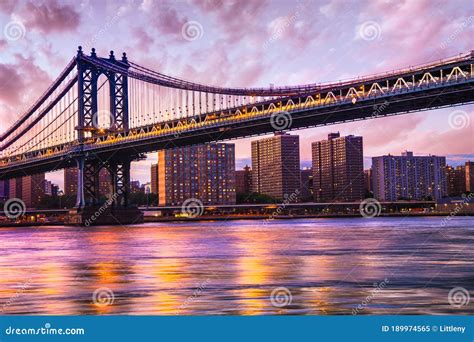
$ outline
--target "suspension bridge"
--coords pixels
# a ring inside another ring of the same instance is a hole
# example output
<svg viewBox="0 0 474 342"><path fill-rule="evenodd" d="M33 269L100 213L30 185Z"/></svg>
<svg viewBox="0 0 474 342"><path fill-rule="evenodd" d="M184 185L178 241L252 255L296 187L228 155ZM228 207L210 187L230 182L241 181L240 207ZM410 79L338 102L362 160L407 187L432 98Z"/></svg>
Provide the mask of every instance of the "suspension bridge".
<svg viewBox="0 0 474 342"><path fill-rule="evenodd" d="M110 171L113 186L111 204L112 209L128 208L128 198L131 161L143 159L144 154L166 148L258 135L276 131L312 127L400 114L449 106L463 105L474 101L474 51L443 60L390 72L351 79L346 81L280 87L252 88L229 88L206 85L171 77L132 62L125 54L117 58L111 50L109 57L99 57L94 49L87 55L80 46L77 53L43 95L0 136L0 179L8 179L71 167L78 167L78 188L76 208L78 212L97 206L99 197L99 170L105 167Z"/></svg>

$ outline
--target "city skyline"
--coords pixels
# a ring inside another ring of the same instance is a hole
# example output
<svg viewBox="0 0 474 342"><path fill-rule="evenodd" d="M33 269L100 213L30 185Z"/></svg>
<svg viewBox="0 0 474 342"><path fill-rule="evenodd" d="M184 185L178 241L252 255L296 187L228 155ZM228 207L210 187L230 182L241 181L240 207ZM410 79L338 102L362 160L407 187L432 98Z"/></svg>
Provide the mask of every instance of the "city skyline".
<svg viewBox="0 0 474 342"><path fill-rule="evenodd" d="M0 20L3 24L13 20L21 22L24 28L22 36L14 41L0 36L0 51L2 55L0 66L0 82L3 86L0 95L0 130L4 130L37 98L57 75L60 67L71 58L71 53L80 43L88 50L94 45L102 55L113 46L117 53L124 51L142 64L171 75L200 82L223 86L247 86L297 84L330 81L385 71L451 56L472 49L469 45L474 20L465 7L448 4L440 11L436 4L425 1L394 3L359 4L355 2L319 1L300 1L293 8L284 2L273 4L261 1L251 1L225 6L220 2L198 3L162 2L158 4L148 1L99 4L94 10L105 18L103 22L89 22L90 4L83 3L80 11L67 2L32 3L7 1L0 5ZM409 150L421 155L435 154L447 156L447 164L455 166L474 157L474 144L472 140L456 138L473 136L474 105L468 105L461 108L448 108L387 118L297 131L301 140L301 159L303 166L309 166L311 151L310 142L323 139L331 131L340 131L343 136L351 134L364 136L365 168L373 156ZM250 144L253 139L237 139L229 142L236 143L236 164L239 169L250 162ZM132 164L132 178L145 182L149 180L149 165L156 162L155 155L149 154L147 160ZM198 21L202 28L197 39L189 40L181 34L184 23ZM266 13L259 21L245 19L245 25L240 25L241 18L232 16L232 10L255 15ZM342 25L341 30L324 30L314 33L315 27L325 27L337 14ZM431 17L430 23L421 28L416 16L421 10ZM466 121L453 129L450 119L457 110ZM61 186L62 173L56 172L45 176ZM364 30L369 23L373 35L364 35ZM245 53L233 47L242 43L246 46ZM316 9L311 15L304 10L306 5ZM133 26L125 30L130 19L133 12ZM355 6L360 16L352 16L351 11ZM154 18L153 13L159 9L159 18ZM446 21L446 15L454 19ZM151 25L140 25L148 21ZM395 50L397 58L392 58Z"/></svg>
<svg viewBox="0 0 474 342"><path fill-rule="evenodd" d="M446 163L445 156L433 155L423 156L406 150L394 155L390 153L373 157L369 168L362 167L362 137L352 135L341 137L339 132L330 133L326 140L312 142L313 155L312 166L319 165L319 170L305 167L299 161L299 135L278 132L273 137L254 140L252 151L254 158L249 166L238 168L234 162L235 144L210 143L188 147L167 149L157 152L159 163L150 165L150 181L143 183L137 180L131 180L132 193L147 192L158 195L158 205L179 205L187 198L203 199L207 204L233 204L237 193L249 195L254 192L281 201L289 193L298 192L297 201L310 202L350 202L359 201L370 195L380 201L421 200L430 197L436 200L446 197L459 197L462 193L472 191L473 168L474 162L467 160L455 167ZM6 191L6 196L22 198L31 206L31 186L25 188L25 184L32 181L30 176L0 182L2 195ZM45 173L40 173L33 176L41 180L34 181L39 203L43 195L52 195L51 190L57 195L58 185L45 178ZM75 197L77 190L77 168L62 169L65 185L62 194ZM106 170L102 169L99 175L100 195L104 197L110 196L111 185L110 176ZM277 190L278 176L281 182L294 184L294 180L290 180L295 174L301 184L293 191L289 188ZM304 171L311 175L311 190L315 197L302 196L308 185L303 182ZM237 186L244 187L243 172L238 178L237 173L245 171L249 174L248 192L237 191ZM227 188L232 188L234 199L221 200ZM279 168L288 171L295 160L297 165L292 172L278 173ZM326 188L326 193L322 198L316 189L321 187ZM313 179L315 174L325 182L316 183ZM329 190L334 184L339 184L340 189ZM383 183L391 189L379 190ZM217 181L208 191L207 186ZM337 169L329 168L334 162ZM284 145L282 138L289 139ZM406 193L397 193L405 188ZM258 171L263 160L262 171ZM294 143L298 149L291 148ZM349 196L350 189L355 192ZM220 171L222 166L227 171ZM321 166L322 159L326 162Z"/></svg>
<svg viewBox="0 0 474 342"><path fill-rule="evenodd" d="M374 159L385 157L395 157L409 153L416 157L441 157L445 158L446 176L448 179L450 168L455 169L462 168L464 174L465 165L472 165L474 162L469 159L459 159L454 163L450 163L448 157L435 154L426 155L422 153L414 152L406 149L395 153L385 153L375 156L367 156L363 155L363 171L372 170ZM45 177L45 181L49 182L63 191L65 195L71 195L77 187L76 181L77 171L74 167L69 169L59 170L53 173L47 173L44 175L49 175L56 174L62 177ZM141 186L150 185L152 193L159 193L153 191L153 167L157 168L158 163L152 163L145 165L147 169L144 176L145 181L132 178L131 181L140 184ZM103 182L107 182L108 176L104 170L100 171L101 186L101 194L104 195L108 186ZM235 172L242 171L247 167L252 171L252 161L249 157L249 161L242 166L235 162ZM313 160L305 161L300 160L300 170L312 169ZM257 139L251 141L266 140L271 136L265 135ZM327 135L341 136L339 132L332 132ZM294 132L292 136L300 137ZM317 143L316 140L309 145ZM301 156L301 144L299 150ZM159 155L159 153L154 154Z"/></svg>
<svg viewBox="0 0 474 342"><path fill-rule="evenodd" d="M141 185L148 183L152 183L150 168L157 163L150 161L155 159L154 155L158 153L149 154L149 158L146 163L142 163L143 173L141 177L134 178L132 173L132 181L139 181ZM458 155L458 157L454 159L450 159L447 155L443 155L446 159L446 166L455 167L465 166L466 162L471 162L474 157L469 154L464 155ZM64 170L60 170L55 172L46 173L46 179L52 182L53 184L58 185L61 190L64 190ZM372 168L372 160L374 158L386 155L391 155L395 156L410 150L408 149L404 149L394 153L381 153L380 155L372 156L367 156L363 153L364 170L368 170ZM235 171L243 170L247 166L251 166L252 162L250 155L248 158L242 159L239 162L236 157L235 164ZM311 168L312 164L312 159L307 160L300 160L300 169ZM442 156L439 154L425 154L417 151L413 151L413 156ZM271 137L273 135L262 135L258 140ZM300 143L300 157L301 155L301 145ZM297 131L292 133L293 134L297 135ZM256 141L258 139L252 139L252 141ZM250 154L251 152L251 148L249 148ZM54 178L50 176L54 174ZM310 147L313 142L310 142Z"/></svg>

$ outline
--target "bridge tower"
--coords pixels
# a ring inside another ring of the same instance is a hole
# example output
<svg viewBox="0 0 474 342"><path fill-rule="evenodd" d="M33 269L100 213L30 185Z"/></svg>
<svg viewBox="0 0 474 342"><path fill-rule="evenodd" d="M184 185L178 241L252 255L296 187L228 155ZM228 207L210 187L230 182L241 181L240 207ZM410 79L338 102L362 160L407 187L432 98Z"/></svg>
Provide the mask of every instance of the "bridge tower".
<svg viewBox="0 0 474 342"><path fill-rule="evenodd" d="M108 58L98 57L93 47L90 56L85 56L79 45L76 58L78 77L78 122L76 127L79 145L77 152L74 157L78 170L78 188L76 202L76 211L81 213L82 220L84 220L84 213L93 212L99 205L99 172L105 167L109 172L112 186L111 193L106 203L106 209L116 212L128 208L130 173L131 161L138 156L126 156L110 153L106 159L100 158L92 152L84 150L84 144L94 140L98 137L113 132L126 132L129 128L128 79L126 74L119 71L128 71L129 65L125 52L120 60L116 59L112 50ZM106 111L110 118L110 127L105 129L99 126L98 92L99 88L98 81L101 74L106 76L109 87L109 111Z"/></svg>

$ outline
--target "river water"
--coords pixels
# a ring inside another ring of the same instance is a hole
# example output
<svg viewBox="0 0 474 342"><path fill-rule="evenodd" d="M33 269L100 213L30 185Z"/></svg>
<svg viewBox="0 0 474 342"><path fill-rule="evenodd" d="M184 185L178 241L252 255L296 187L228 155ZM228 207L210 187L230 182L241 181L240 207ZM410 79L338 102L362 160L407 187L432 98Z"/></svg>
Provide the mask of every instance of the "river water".
<svg viewBox="0 0 474 342"><path fill-rule="evenodd" d="M474 217L455 217L448 221L440 217L419 217L415 218L355 218L254 221L226 221L155 223L123 227L97 227L91 228L67 227L0 228L0 314L47 314L62 315L85 314L182 315L216 315L309 314L322 315L345 314L474 314Z"/></svg>

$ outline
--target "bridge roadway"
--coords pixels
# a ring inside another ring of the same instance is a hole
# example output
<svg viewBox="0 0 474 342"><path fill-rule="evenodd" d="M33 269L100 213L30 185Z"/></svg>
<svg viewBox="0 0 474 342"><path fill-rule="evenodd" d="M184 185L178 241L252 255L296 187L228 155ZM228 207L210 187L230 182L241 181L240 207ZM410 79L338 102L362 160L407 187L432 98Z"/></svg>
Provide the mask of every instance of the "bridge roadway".
<svg viewBox="0 0 474 342"><path fill-rule="evenodd" d="M407 71L402 74L393 74L384 78L355 80L351 82L323 89L317 94L308 94L283 98L276 101L269 101L239 108L243 113L230 112L210 113L204 120L200 117L182 119L131 129L125 132L113 132L93 137L82 146L74 144L59 146L60 152L50 153L54 146L39 157L21 159L6 163L3 159L0 168L0 179L7 179L31 174L56 170L75 165L74 157L86 153L87 158L105 161L115 155L126 155L137 159L142 158L143 154L166 148L261 135L275 131L272 115L280 116L284 120L291 116L291 125L288 130L328 125L359 120L383 117L437 108L467 104L474 102L474 51L470 58L460 63L434 66L426 69ZM464 76L458 78L458 70L454 78L453 68L464 71ZM400 79L409 84L404 87ZM385 89L373 87L375 83ZM432 80L427 75L437 78ZM312 96L309 102L307 96Z"/></svg>

